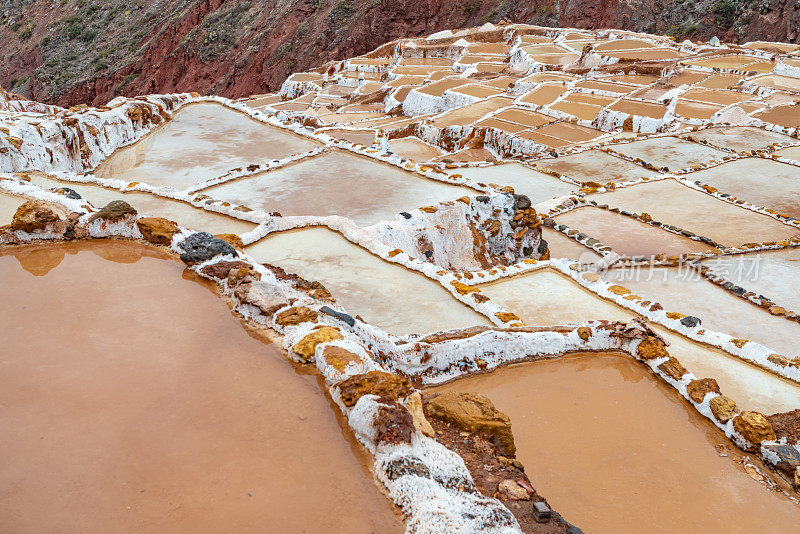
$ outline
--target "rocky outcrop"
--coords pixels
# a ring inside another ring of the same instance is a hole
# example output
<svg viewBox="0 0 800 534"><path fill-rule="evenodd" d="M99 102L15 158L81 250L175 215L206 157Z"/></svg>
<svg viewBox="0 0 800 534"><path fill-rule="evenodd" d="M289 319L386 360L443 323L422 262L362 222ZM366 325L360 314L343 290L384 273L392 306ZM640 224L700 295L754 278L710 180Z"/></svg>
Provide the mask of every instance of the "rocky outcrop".
<svg viewBox="0 0 800 534"><path fill-rule="evenodd" d="M163 245L170 245L174 235L179 232L177 225L173 222L161 217L142 217L137 222L137 226L143 237L147 241L154 244Z"/></svg>
<svg viewBox="0 0 800 534"><path fill-rule="evenodd" d="M135 217L137 213L136 209L126 202L122 200L116 200L110 202L91 216L90 221L100 220L111 223L115 223L127 218Z"/></svg>
<svg viewBox="0 0 800 534"><path fill-rule="evenodd" d="M771 425L764 415L760 413L751 411L745 411L733 418L733 428L747 440L755 448L763 442L775 440L775 433Z"/></svg>
<svg viewBox="0 0 800 534"><path fill-rule="evenodd" d="M438 418L448 422L468 432L480 432L491 436L503 455L513 458L516 452L510 421L507 415L496 409L491 400L482 394L474 393L446 392L428 400L425 405L425 414L430 417Z"/></svg>

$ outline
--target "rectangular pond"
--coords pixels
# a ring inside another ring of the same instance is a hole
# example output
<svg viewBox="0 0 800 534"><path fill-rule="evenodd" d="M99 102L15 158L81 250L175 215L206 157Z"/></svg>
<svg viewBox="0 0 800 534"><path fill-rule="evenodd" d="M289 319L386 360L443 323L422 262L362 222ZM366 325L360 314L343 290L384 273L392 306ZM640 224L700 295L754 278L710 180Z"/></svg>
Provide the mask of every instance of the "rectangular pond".
<svg viewBox="0 0 800 534"><path fill-rule="evenodd" d="M173 119L163 124L134 144L117 150L95 169L95 174L100 177L145 182L152 185L165 185L180 189L224 174L231 169L254 163L259 164L271 159L279 159L320 146L318 142L257 121L242 113L215 103L190 104L176 112Z"/></svg>
<svg viewBox="0 0 800 534"><path fill-rule="evenodd" d="M590 150L575 154L536 162L538 167L546 168L568 176L575 180L585 182L593 181L597 183L604 184L610 181L620 181L636 179L644 177L657 177L658 173L626 160L612 155L600 150Z"/></svg>
<svg viewBox="0 0 800 534"><path fill-rule="evenodd" d="M350 218L360 225L369 225L384 220L390 220L400 212L477 193L469 188L442 183L369 158L342 151L334 150L276 169L216 186L202 191L213 198L268 211L276 211L284 215L338 215Z"/></svg>
<svg viewBox="0 0 800 534"><path fill-rule="evenodd" d="M630 143L612 146L614 151L633 158L638 158L659 168L665 167L673 171L684 169L696 164L703 164L711 160L719 159L725 156L725 152L700 144L673 137L656 137Z"/></svg>
<svg viewBox="0 0 800 534"><path fill-rule="evenodd" d="M484 167L474 167L461 169L454 171L466 177L485 183L493 183L503 186L512 186L517 194L526 194L534 204L556 197L567 195L578 188L577 186L540 172L518 163L508 163Z"/></svg>
<svg viewBox="0 0 800 534"><path fill-rule="evenodd" d="M260 262L276 265L307 279L321 282L350 314L361 316L365 321L380 327L394 334L421 333L485 324L490 324L487 318L458 301L437 283L418 273L385 261L327 228L320 227L288 231L271 235L246 248L246 252Z"/></svg>

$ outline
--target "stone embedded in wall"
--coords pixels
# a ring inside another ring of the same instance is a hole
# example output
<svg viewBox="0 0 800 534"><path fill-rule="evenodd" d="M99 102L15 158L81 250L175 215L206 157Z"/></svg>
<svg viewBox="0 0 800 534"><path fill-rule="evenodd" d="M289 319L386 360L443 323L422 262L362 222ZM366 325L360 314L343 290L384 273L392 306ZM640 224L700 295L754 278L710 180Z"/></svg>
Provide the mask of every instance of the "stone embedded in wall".
<svg viewBox="0 0 800 534"><path fill-rule="evenodd" d="M362 361L358 355L344 348L334 345L329 345L325 347L322 355L326 363L340 372L343 372L349 363L361 363Z"/></svg>
<svg viewBox="0 0 800 534"><path fill-rule="evenodd" d="M275 320L280 326L296 325L305 322L313 322L317 320L318 316L317 312L305 306L296 306L283 311L282 311L276 315Z"/></svg>
<svg viewBox="0 0 800 534"><path fill-rule="evenodd" d="M226 233L224 234L220 234L214 235L214 238L222 240L228 243L236 249L241 250L245 247L241 239L237 234Z"/></svg>
<svg viewBox="0 0 800 534"><path fill-rule="evenodd" d="M137 220L137 226L144 239L150 243L161 245L170 245L173 237L179 230L175 223L167 219L160 217L144 217Z"/></svg>
<svg viewBox="0 0 800 534"><path fill-rule="evenodd" d="M289 301L280 287L272 283L261 281L255 281L248 283L243 283L237 286L233 294L241 301L256 307L265 315L270 316L278 310L289 305Z"/></svg>
<svg viewBox="0 0 800 534"><path fill-rule="evenodd" d="M687 385L687 393L694 402L701 403L707 393L720 393L720 389L715 379L711 378L703 378L705 379L694 380Z"/></svg>
<svg viewBox="0 0 800 534"><path fill-rule="evenodd" d="M232 271L240 269L249 269L251 265L242 261L220 261L205 266L198 271L203 275L220 280L227 279ZM243 298L241 294L236 296L241 299Z"/></svg>
<svg viewBox="0 0 800 534"><path fill-rule="evenodd" d="M304 337L293 346L292 350L302 361L307 363L314 361L316 347L320 344L344 338L336 328L324 326L311 332Z"/></svg>
<svg viewBox="0 0 800 534"><path fill-rule="evenodd" d="M191 235L178 245L182 249L186 252L180 255L182 260L187 263L198 263L207 261L219 255L238 255L233 247L225 241L215 238L210 234L206 232L199 232Z"/></svg>
<svg viewBox="0 0 800 534"><path fill-rule="evenodd" d="M735 402L727 396L721 395L711 398L709 405L713 415L716 419L722 423L726 423L739 412L738 408Z"/></svg>
<svg viewBox="0 0 800 534"><path fill-rule="evenodd" d="M413 419L415 428L423 434L430 437L434 437L435 433L430 423L425 417L423 407L421 395L417 390L406 398L405 405Z"/></svg>
<svg viewBox="0 0 800 534"><path fill-rule="evenodd" d="M97 212L91 216L90 221L101 220L108 222L117 222L129 217L133 217L137 215L136 209L126 202L122 200L114 200L107 204Z"/></svg>
<svg viewBox="0 0 800 534"><path fill-rule="evenodd" d="M411 443L412 437L414 433L414 425L412 416L406 408L398 402L384 397L380 399L376 419L374 423L376 439L377 444L384 444L395 445L401 443Z"/></svg>
<svg viewBox="0 0 800 534"><path fill-rule="evenodd" d="M371 371L366 373L353 376L337 384L342 401L347 407L354 406L362 396L370 394L395 400L409 394L413 389L411 383L406 379L398 375L381 371Z"/></svg>
<svg viewBox="0 0 800 534"><path fill-rule="evenodd" d="M657 368L675 380L678 381L688 372L686 368L675 358L671 356L668 360L659 365Z"/></svg>
<svg viewBox="0 0 800 534"><path fill-rule="evenodd" d="M640 342L637 348L637 354L640 359L645 360L655 359L670 356L663 341L653 336L648 336L647 338Z"/></svg>
<svg viewBox="0 0 800 534"><path fill-rule="evenodd" d="M476 393L446 392L431 398L425 404L425 412L427 416L441 419L469 432L482 432L490 435L503 455L512 458L516 455L516 450L509 417L496 409L492 402L486 396Z"/></svg>
<svg viewBox="0 0 800 534"><path fill-rule="evenodd" d="M760 413L752 411L745 411L733 418L733 428L756 448L764 441L771 441L775 439L775 433L771 425L764 415Z"/></svg>

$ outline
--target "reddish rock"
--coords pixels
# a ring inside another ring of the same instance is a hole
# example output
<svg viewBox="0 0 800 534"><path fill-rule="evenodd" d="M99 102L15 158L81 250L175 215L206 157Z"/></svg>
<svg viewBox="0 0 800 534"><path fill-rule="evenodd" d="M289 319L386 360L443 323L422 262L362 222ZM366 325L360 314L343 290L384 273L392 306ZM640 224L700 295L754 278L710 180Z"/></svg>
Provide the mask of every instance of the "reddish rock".
<svg viewBox="0 0 800 534"><path fill-rule="evenodd" d="M715 379L711 378L703 378L705 379L693 380L687 387L687 391L691 399L697 403L701 403L707 393L720 393L720 389Z"/></svg>
<svg viewBox="0 0 800 534"><path fill-rule="evenodd" d="M221 261L204 266L199 272L202 274L209 277L219 279L223 279L227 278L232 270L251 267L251 265L242 261Z"/></svg>
<svg viewBox="0 0 800 534"><path fill-rule="evenodd" d="M137 226L144 239L150 243L161 245L170 245L173 237L179 230L176 224L173 222L161 217L144 217L137 220Z"/></svg>
<svg viewBox="0 0 800 534"><path fill-rule="evenodd" d="M655 359L670 356L663 341L653 336L649 336L642 341L641 341L637 348L637 354L640 359L645 360Z"/></svg>
<svg viewBox="0 0 800 534"><path fill-rule="evenodd" d="M711 399L709 405L713 415L716 419L722 423L726 423L738 413L738 408L735 402L731 399L723 395L719 395Z"/></svg>
<svg viewBox="0 0 800 534"><path fill-rule="evenodd" d="M37 231L45 230L48 226L59 221L60 217L42 201L32 200L23 203L16 211L12 219L11 226L13 229L30 233Z"/></svg>
<svg viewBox="0 0 800 534"><path fill-rule="evenodd" d="M243 249L244 245L240 237L236 234L232 234L226 233L228 234L220 234L214 235L214 238L223 240L227 242L235 248L239 250Z"/></svg>
<svg viewBox="0 0 800 534"><path fill-rule="evenodd" d="M764 415L760 413L752 411L745 411L733 418L733 428L747 440L752 444L751 448L755 449L764 441L771 441L776 439L774 430L770 423Z"/></svg>
<svg viewBox="0 0 800 534"><path fill-rule="evenodd" d="M348 364L355 362L362 362L361 358L356 354L339 346L329 345L323 350L323 357L328 365L333 367L340 372L344 371Z"/></svg>
<svg viewBox="0 0 800 534"><path fill-rule="evenodd" d="M412 415L409 412L402 404L387 398L382 398L375 421L376 442L392 445L402 443L410 443L414 432L414 427Z"/></svg>
<svg viewBox="0 0 800 534"><path fill-rule="evenodd" d="M316 329L309 333L292 347L292 351L304 362L312 362L315 357L316 347L320 344L340 339L343 337L337 329L329 326Z"/></svg>
<svg viewBox="0 0 800 534"><path fill-rule="evenodd" d="M660 370L675 380L678 381L688 372L686 368L674 357L670 357L669 359L658 366L659 371Z"/></svg>
<svg viewBox="0 0 800 534"><path fill-rule="evenodd" d="M281 326L296 325L305 322L313 322L317 320L318 314L316 311L304 306L290 308L281 312L275 317L275 321Z"/></svg>

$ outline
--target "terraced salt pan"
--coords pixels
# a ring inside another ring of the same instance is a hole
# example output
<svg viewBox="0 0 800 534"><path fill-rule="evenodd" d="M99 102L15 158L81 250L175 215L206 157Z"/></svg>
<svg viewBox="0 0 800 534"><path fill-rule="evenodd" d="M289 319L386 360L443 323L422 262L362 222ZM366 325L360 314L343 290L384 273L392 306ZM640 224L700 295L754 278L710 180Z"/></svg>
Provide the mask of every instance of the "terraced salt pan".
<svg viewBox="0 0 800 534"><path fill-rule="evenodd" d="M537 166L553 170L576 180L585 182L592 181L603 184L608 182L659 176L657 172L645 168L623 159L598 150L591 150L572 155L551 159L543 160L537 163Z"/></svg>
<svg viewBox="0 0 800 534"><path fill-rule="evenodd" d="M402 532L402 523L371 480L369 460L337 419L316 372L293 367L274 346L248 334L222 301L184 272L184 265L160 250L130 242L102 241L13 248L0 257L3 339L0 370L0 440L3 531L16 532L145 532L264 531L287 532Z"/></svg>
<svg viewBox="0 0 800 534"><path fill-rule="evenodd" d="M412 137L406 137L390 140L388 143L389 149L393 152L399 154L415 161L426 161L440 156L445 152L434 146L425 143L419 139Z"/></svg>
<svg viewBox="0 0 800 534"><path fill-rule="evenodd" d="M704 145L673 137L657 137L625 144L615 145L612 150L633 158L639 158L660 168L667 167L671 170L677 170L684 169L697 164L704 164L711 160L723 158L727 153Z"/></svg>
<svg viewBox="0 0 800 534"><path fill-rule="evenodd" d="M622 354L598 353L512 366L486 374L463 379L438 389L483 393L510 418L519 460L523 463L533 485L561 515L587 532L608 533L639 532L672 533L676 532L785 533L789 525L800 523L800 508L782 494L772 492L748 476L740 464L747 456L729 443L719 431L697 413L667 385L657 381L645 367Z"/></svg>
<svg viewBox="0 0 800 534"><path fill-rule="evenodd" d="M398 335L429 332L490 323L486 318L454 299L444 288L420 274L384 261L327 228L311 228L284 232L269 236L246 248L247 252L260 262L276 265L310 280L319 280L349 313L362 316L365 321Z"/></svg>
<svg viewBox="0 0 800 534"><path fill-rule="evenodd" d="M765 215L759 214L723 201L701 192L682 185L674 180L661 180L591 196L600 203L637 213L649 213L655 221L676 226L710 238L726 246L732 246L752 242L776 241L786 239L794 235L797 230Z"/></svg>
<svg viewBox="0 0 800 534"><path fill-rule="evenodd" d="M550 252L551 258L567 258L585 263L591 263L598 260L602 257L591 249L585 246L557 231L547 228L543 228L543 239L547 241Z"/></svg>
<svg viewBox="0 0 800 534"><path fill-rule="evenodd" d="M789 216L800 217L800 167L760 158L747 158L733 161L714 167L689 174L686 178L693 181L697 180L756 205L769 208Z"/></svg>
<svg viewBox="0 0 800 534"><path fill-rule="evenodd" d="M765 310L746 301L701 277L693 270L663 267L643 270L611 269L602 276L607 280L617 282L648 300L658 301L667 310L695 316L703 320L702 326L709 329L727 333L735 337L755 341L790 357L800 356L800 324L772 314ZM800 408L800 386L798 392L798 408Z"/></svg>
<svg viewBox="0 0 800 534"><path fill-rule="evenodd" d="M781 143L793 140L789 137L781 134L752 127L721 127L719 128L709 128L698 132L694 132L690 135L696 139L704 140L716 146L733 150L738 152L762 149L774 143Z"/></svg>
<svg viewBox="0 0 800 534"><path fill-rule="evenodd" d="M566 195L578 188L574 185L560 180L552 176L542 173L518 163L509 163L500 165L460 169L455 172L484 183L495 183L501 186L512 186L517 194L526 194L534 204L556 197Z"/></svg>
<svg viewBox="0 0 800 534"><path fill-rule="evenodd" d="M479 286L482 292L507 310L517 314L528 325L542 325L574 324L589 320L629 320L635 313L582 288L576 283L560 273L548 269ZM735 400L741 409L757 410L769 414L796 409L800 404L800 386L743 361L720 350L691 340L657 325L650 325L670 343L669 352L699 378L712 377L717 380L723 393Z"/></svg>
<svg viewBox="0 0 800 534"><path fill-rule="evenodd" d="M358 224L367 225L394 218L398 213L442 201L455 199L465 195L473 195L477 192L469 188L441 183L368 158L340 151L332 151L276 169L206 189L202 192L216 199L269 211L276 211L284 215L338 215L351 218Z"/></svg>
<svg viewBox="0 0 800 534"><path fill-rule="evenodd" d="M629 217L602 209L588 206L576 209L554 217L557 222L583 233L588 236L599 240L619 254L630 256L650 256L662 253L669 255L677 255L693 252L705 252L712 249L708 245L639 221Z"/></svg>
<svg viewBox="0 0 800 534"><path fill-rule="evenodd" d="M800 311L800 294L797 290L796 281L800 279L800 249L796 248L750 254L734 255L706 260L703 263L727 279L749 291L764 295L773 301L791 311Z"/></svg>
<svg viewBox="0 0 800 534"><path fill-rule="evenodd" d="M176 222L180 225L196 231L205 231L215 234L227 233L240 234L251 231L256 225L252 223L240 220L224 215L194 207L186 203L155 196L148 193L136 192L123 192L94 185L58 181L40 173L30 173L32 183L44 188L60 188L67 187L74 190L96 207L102 207L114 200L124 200L134 207L140 214L155 217L163 217Z"/></svg>
<svg viewBox="0 0 800 534"><path fill-rule="evenodd" d="M214 177L221 176L231 169L282 158L318 147L320 143L256 121L244 114L214 103L199 103L186 106L178 111L172 119L134 144L118 150L96 168L95 174L100 177L144 182L154 185L165 185L181 189Z"/></svg>

